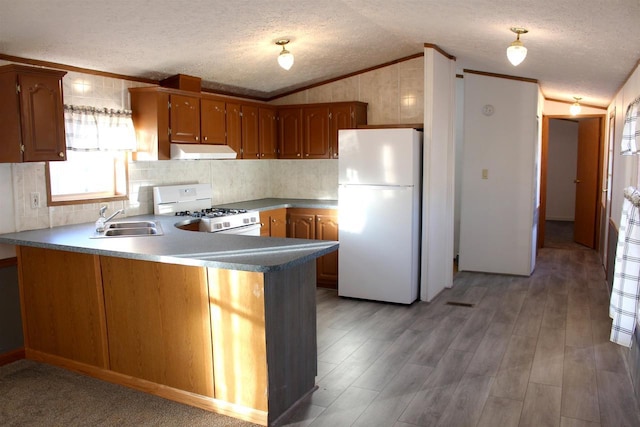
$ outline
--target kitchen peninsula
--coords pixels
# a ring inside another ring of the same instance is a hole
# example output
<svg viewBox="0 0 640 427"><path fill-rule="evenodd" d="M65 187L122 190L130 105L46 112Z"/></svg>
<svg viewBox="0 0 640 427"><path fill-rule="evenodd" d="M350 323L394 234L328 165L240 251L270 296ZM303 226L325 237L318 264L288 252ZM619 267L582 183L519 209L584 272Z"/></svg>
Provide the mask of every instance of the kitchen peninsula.
<svg viewBox="0 0 640 427"><path fill-rule="evenodd" d="M163 231L163 235L107 238L92 238L94 224L83 224L0 235L0 243L16 245L18 264L26 357L59 366L201 408L265 425L272 425L298 401L314 390L316 370L315 259L336 250L338 245L336 241L270 238L192 232L175 228L176 217L145 215L126 220L156 221Z"/></svg>

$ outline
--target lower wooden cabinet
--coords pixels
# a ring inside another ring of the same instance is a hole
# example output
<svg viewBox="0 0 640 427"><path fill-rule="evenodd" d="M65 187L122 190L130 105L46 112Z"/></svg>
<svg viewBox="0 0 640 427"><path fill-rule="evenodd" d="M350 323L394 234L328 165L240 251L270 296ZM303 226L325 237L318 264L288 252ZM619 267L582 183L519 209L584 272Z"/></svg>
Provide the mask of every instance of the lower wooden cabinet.
<svg viewBox="0 0 640 427"><path fill-rule="evenodd" d="M260 220L262 224L261 232L261 236L266 237L287 237L287 208L281 208L272 210L260 212Z"/></svg>
<svg viewBox="0 0 640 427"><path fill-rule="evenodd" d="M25 349L57 356L102 368L107 368L109 363L106 325L99 256L94 255L30 247L17 247L18 259Z"/></svg>
<svg viewBox="0 0 640 427"><path fill-rule="evenodd" d="M338 215L336 210L325 209L291 208L287 210L287 237L296 238L338 241ZM317 267L316 274L318 286L337 289L338 283L338 250L317 258Z"/></svg>
<svg viewBox="0 0 640 427"><path fill-rule="evenodd" d="M206 268L109 257L101 257L102 276L108 333L110 364L111 370L149 381L206 396L214 397L212 346L207 273Z"/></svg>

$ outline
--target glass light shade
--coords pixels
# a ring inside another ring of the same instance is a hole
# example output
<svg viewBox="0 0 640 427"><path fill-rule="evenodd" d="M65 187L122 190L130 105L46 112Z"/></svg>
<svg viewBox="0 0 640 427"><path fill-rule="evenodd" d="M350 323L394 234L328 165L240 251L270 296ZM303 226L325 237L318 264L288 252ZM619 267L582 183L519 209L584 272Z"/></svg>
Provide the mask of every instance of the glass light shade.
<svg viewBox="0 0 640 427"><path fill-rule="evenodd" d="M283 48L278 57L278 62L281 67L286 70L289 70L292 66L294 62L294 56L287 50Z"/></svg>
<svg viewBox="0 0 640 427"><path fill-rule="evenodd" d="M570 109L570 113L575 116L581 112L581 105L576 101L575 103L571 105Z"/></svg>
<svg viewBox="0 0 640 427"><path fill-rule="evenodd" d="M527 49L520 40L514 40L507 49L507 56L512 65L516 66L523 62L526 57L527 53Z"/></svg>

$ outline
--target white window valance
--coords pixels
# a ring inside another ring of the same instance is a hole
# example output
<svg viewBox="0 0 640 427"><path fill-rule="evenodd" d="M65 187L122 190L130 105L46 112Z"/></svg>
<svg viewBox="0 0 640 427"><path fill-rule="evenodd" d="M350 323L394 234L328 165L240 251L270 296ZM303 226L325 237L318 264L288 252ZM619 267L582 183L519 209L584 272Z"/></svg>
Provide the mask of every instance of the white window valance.
<svg viewBox="0 0 640 427"><path fill-rule="evenodd" d="M66 145L68 150L77 151L136 151L136 140L131 111L68 105L64 105Z"/></svg>
<svg viewBox="0 0 640 427"><path fill-rule="evenodd" d="M633 155L640 154L640 129L639 125L640 113L640 97L639 97L629 105L626 112L622 137L621 148L621 155Z"/></svg>

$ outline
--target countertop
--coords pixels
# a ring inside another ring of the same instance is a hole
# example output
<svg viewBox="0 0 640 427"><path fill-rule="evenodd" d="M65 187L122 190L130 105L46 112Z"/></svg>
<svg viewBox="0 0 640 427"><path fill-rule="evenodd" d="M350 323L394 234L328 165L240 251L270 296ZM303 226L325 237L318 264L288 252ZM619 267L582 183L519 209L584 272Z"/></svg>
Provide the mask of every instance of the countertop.
<svg viewBox="0 0 640 427"><path fill-rule="evenodd" d="M146 236L103 238L89 238L94 235L95 223L89 223L4 234L0 235L0 243L29 246L167 263L259 272L279 271L301 264L338 249L338 242L287 238L260 237L190 231L178 229L173 225L185 219L180 217L155 215L142 215L138 216L116 218L112 222L135 220L156 220L162 228L164 234L160 236ZM241 209L266 210L287 207L318 208L337 208L337 201L302 199L260 199L216 206L231 207Z"/></svg>
<svg viewBox="0 0 640 427"><path fill-rule="evenodd" d="M338 209L338 200L302 199L280 198L263 198L265 199L260 199L217 205L216 207L262 211L281 208L305 208L328 209Z"/></svg>

